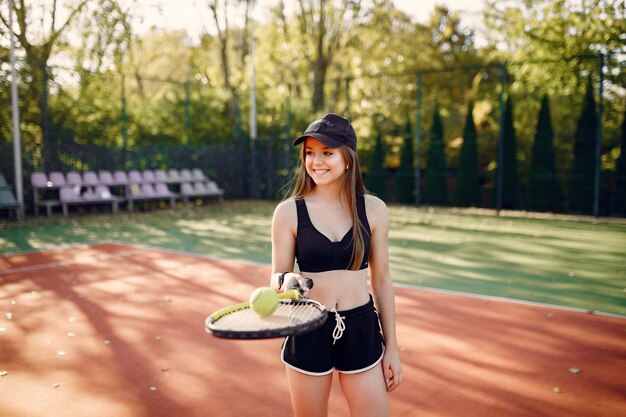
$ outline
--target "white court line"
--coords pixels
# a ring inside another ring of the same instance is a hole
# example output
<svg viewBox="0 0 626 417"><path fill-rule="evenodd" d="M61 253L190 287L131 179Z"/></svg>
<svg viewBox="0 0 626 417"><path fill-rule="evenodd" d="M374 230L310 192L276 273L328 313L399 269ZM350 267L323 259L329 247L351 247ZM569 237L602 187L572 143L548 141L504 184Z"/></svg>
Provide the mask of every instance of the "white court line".
<svg viewBox="0 0 626 417"><path fill-rule="evenodd" d="M623 319L626 319L626 315L624 315L596 310L585 309L558 305L511 298L498 296L491 296L465 292L461 291L442 289L403 283L394 283L394 286L400 288L425 291L450 295L454 295L484 300L512 303L540 307L556 309L573 312L605 316Z"/></svg>

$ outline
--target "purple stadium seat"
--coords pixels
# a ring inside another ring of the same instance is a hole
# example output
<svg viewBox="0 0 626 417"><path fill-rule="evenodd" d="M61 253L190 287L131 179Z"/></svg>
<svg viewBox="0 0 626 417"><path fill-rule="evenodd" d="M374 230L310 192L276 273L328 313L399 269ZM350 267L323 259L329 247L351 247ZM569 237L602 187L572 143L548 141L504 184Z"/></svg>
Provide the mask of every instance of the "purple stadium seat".
<svg viewBox="0 0 626 417"><path fill-rule="evenodd" d="M83 173L83 184L86 186L95 186L99 184L99 180L97 175L95 172L91 171L87 171Z"/></svg>
<svg viewBox="0 0 626 417"><path fill-rule="evenodd" d="M194 180L199 181L203 181L207 180L207 178L201 169L197 168L196 168L192 170L192 176Z"/></svg>
<svg viewBox="0 0 626 417"><path fill-rule="evenodd" d="M128 177L129 183L136 184L140 184L144 182L140 172L136 170L132 170L128 172Z"/></svg>
<svg viewBox="0 0 626 417"><path fill-rule="evenodd" d="M69 185L74 186L78 186L83 185L83 183L81 175L76 171L68 171L66 175L66 184Z"/></svg>
<svg viewBox="0 0 626 417"><path fill-rule="evenodd" d="M60 198L61 202L66 203L72 203L79 202L83 201L79 189L77 192L77 188L73 186L63 186L60 190Z"/></svg>
<svg viewBox="0 0 626 417"><path fill-rule="evenodd" d="M155 191L152 185L152 184L143 183L142 185L141 183L141 193L144 198L148 198L155 197Z"/></svg>
<svg viewBox="0 0 626 417"><path fill-rule="evenodd" d="M80 205L104 203L111 203L113 212L117 213L120 199L121 198L111 195L107 185L97 185L95 188L89 187L82 195L80 191L81 186L75 185L77 186L65 186L60 189L60 198L64 216L68 217L68 206L73 204Z"/></svg>
<svg viewBox="0 0 626 417"><path fill-rule="evenodd" d="M126 172L120 170L116 170L113 175L115 185L125 185L129 184L129 180L127 175Z"/></svg>
<svg viewBox="0 0 626 417"><path fill-rule="evenodd" d="M224 194L224 190L220 189L217 184L213 181L210 180L206 182L206 186L207 190L210 194L218 195L219 194Z"/></svg>
<svg viewBox="0 0 626 417"><path fill-rule="evenodd" d="M50 189L54 189L52 181L49 180L45 173L41 172L33 172L31 175L31 183L33 190L34 211L37 216L39 213L39 207L43 206L46 207L47 215L51 217L52 211L52 207L60 205L58 198L45 198L50 197L50 193L46 193L45 190ZM45 191L40 192L41 190Z"/></svg>
<svg viewBox="0 0 626 417"><path fill-rule="evenodd" d="M179 183L181 182L180 178L180 174L178 170L174 168L168 170L168 182L173 183Z"/></svg>
<svg viewBox="0 0 626 417"><path fill-rule="evenodd" d="M193 186L194 192L198 195L204 195L208 193L208 190L204 182L199 181L194 183L193 182Z"/></svg>
<svg viewBox="0 0 626 417"><path fill-rule="evenodd" d="M185 182L181 184L180 188L184 203L187 208L190 198L195 197L201 198L204 197L217 197L220 202L223 201L223 197L224 191L220 189L215 182L210 180L206 181L196 181L192 183Z"/></svg>
<svg viewBox="0 0 626 417"><path fill-rule="evenodd" d="M181 169L180 172L180 181L183 182L190 182L194 180L190 170L188 169Z"/></svg>
<svg viewBox="0 0 626 417"><path fill-rule="evenodd" d="M44 188L52 187L52 182L49 182L47 177L45 173L43 172L33 172L31 175L31 184L34 190L35 189L46 189Z"/></svg>
<svg viewBox="0 0 626 417"><path fill-rule="evenodd" d="M160 183L164 183L168 182L168 178L167 175L164 170L160 169L156 169L155 171L154 169L155 182Z"/></svg>
<svg viewBox="0 0 626 417"><path fill-rule="evenodd" d="M119 201L122 200L120 197L113 195L110 191L109 187L105 185L99 185L95 187L95 193L100 200L115 200Z"/></svg>
<svg viewBox="0 0 626 417"><path fill-rule="evenodd" d="M52 186L58 188L63 186L66 185L65 175L61 172L55 171L49 173L48 178L51 183L52 183Z"/></svg>
<svg viewBox="0 0 626 417"><path fill-rule="evenodd" d="M115 184L115 182L112 175L110 171L100 171L99 174L99 183L105 185L110 186Z"/></svg>
<svg viewBox="0 0 626 417"><path fill-rule="evenodd" d="M143 171L142 171L141 175L142 175L143 182L148 183L153 183L157 182L156 179L154 172L151 170L147 169Z"/></svg>
<svg viewBox="0 0 626 417"><path fill-rule="evenodd" d="M181 186L180 191L181 189L181 194L188 196L194 195L195 191L194 192L194 188L191 183L182 183Z"/></svg>
<svg viewBox="0 0 626 417"><path fill-rule="evenodd" d="M162 183L158 183L156 184L155 185L155 195L163 197L175 197L178 195L170 191L166 184Z"/></svg>

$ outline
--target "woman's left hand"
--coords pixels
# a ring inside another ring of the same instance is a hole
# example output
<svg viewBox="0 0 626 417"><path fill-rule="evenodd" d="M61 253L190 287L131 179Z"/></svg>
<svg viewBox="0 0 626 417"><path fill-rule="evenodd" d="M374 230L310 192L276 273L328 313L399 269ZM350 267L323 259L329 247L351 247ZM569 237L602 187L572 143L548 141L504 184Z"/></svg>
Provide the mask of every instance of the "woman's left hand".
<svg viewBox="0 0 626 417"><path fill-rule="evenodd" d="M386 348L383 357L382 361L383 369L384 376L388 392L392 392L394 390L401 384L402 380L402 367L398 353L396 349L390 349Z"/></svg>

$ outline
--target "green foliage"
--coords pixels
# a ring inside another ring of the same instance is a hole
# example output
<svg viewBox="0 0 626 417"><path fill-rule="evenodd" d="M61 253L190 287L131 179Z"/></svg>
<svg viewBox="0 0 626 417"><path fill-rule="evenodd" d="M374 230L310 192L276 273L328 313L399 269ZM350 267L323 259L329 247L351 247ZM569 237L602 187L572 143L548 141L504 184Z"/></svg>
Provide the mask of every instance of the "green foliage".
<svg viewBox="0 0 626 417"><path fill-rule="evenodd" d="M604 73L603 152L603 170L613 170L620 143L619 133L623 100L624 78L622 67L624 48L623 35L626 31L626 9L623 1L603 0L586 1L570 0L540 0L531 2L524 0L499 1L487 0L484 7L485 34L491 44L501 46L487 54L488 59L511 62L508 68L507 90L515 99L519 171L520 178L527 177L537 105L542 94L548 94L551 99L551 115L558 123L554 132L555 162L557 171L565 179L573 164L573 140L580 112L584 105L586 79L589 75L594 83L598 83L599 53L614 53L606 56ZM565 180L561 186L569 185Z"/></svg>
<svg viewBox="0 0 626 417"><path fill-rule="evenodd" d="M395 198L397 203L411 204L415 202L415 180L414 161L413 138L410 122L407 120L404 131L403 142L400 159L400 164L395 174L394 191Z"/></svg>
<svg viewBox="0 0 626 417"><path fill-rule="evenodd" d="M480 189L478 163L477 144L477 134L473 118L473 103L469 103L463 137L463 143L461 151L460 162L455 197L455 204L459 206L478 206L480 202Z"/></svg>
<svg viewBox="0 0 626 417"><path fill-rule="evenodd" d="M405 144L396 139L398 126L404 126L406 115L415 120L416 71L434 69L423 75L422 114L430 115L440 104L444 163L460 167L463 163L463 132L467 101L474 102L473 121L480 140L476 145L480 174L489 181L494 178L500 128L505 135L502 207L519 208L518 187L527 180L540 97L549 93L552 118L559 121L553 133L554 166L561 188L576 189L563 180L574 165L574 135L585 95L586 79L598 84L598 52L619 52L606 56L601 170L608 180L600 195L613 195L620 145L624 81L621 66L626 19L623 4L606 0L583 2L572 0L506 1L487 0L485 14L487 45L478 45L462 14L437 6L426 23L416 23L389 0L325 2L323 13L315 0L306 0L289 15L278 1L267 20L255 22L256 103L259 139L295 137L317 115L330 110L351 117L359 138L359 152L366 162L373 155L377 130L390 133L386 148L388 167L398 166L396 186L406 180L407 186L412 186L410 178L402 179ZM250 123L249 22L240 19L249 2L216 2L219 16L237 16L219 33L208 31L197 40L184 31L157 27L138 33L133 18L140 18L140 9L125 9L114 0L98 2L88 0L83 9L55 41L43 25L50 23L48 6L41 6L44 19L38 27L33 8L24 7L28 35L18 43L19 66L21 124L25 171L44 168L43 155L58 160L57 151L70 150L75 156L79 145L119 152L125 143L129 153L157 144L179 147L187 142L187 114L190 121L190 143L195 146L229 146L244 149ZM490 63L509 61L505 87L510 99L515 99L515 133L512 118L501 128L498 107L499 69ZM65 67L49 67L49 116L51 140L43 140L41 101L44 82L40 65L42 57L62 58ZM10 108L9 65L0 65L0 105ZM0 140L8 142L11 136L10 111L0 114ZM6 43L0 47L0 61L8 62ZM9 153L1 154L0 163L7 166L12 163ZM323 16L325 30L315 23ZM6 35L6 28L0 24L0 35ZM7 8L0 8L5 21Z"/></svg>
<svg viewBox="0 0 626 417"><path fill-rule="evenodd" d="M425 181L423 197L424 202L428 204L439 205L444 205L448 204L447 187L447 169L445 155L445 146L443 138L443 127L439 109L436 109L433 116L433 123L430 134L430 139L427 165L424 182Z"/></svg>
<svg viewBox="0 0 626 417"><path fill-rule="evenodd" d="M570 210L591 214L593 207L596 161L596 150L597 118L591 80L589 80L583 108L579 118L575 135L573 167L570 176L568 195L568 204Z"/></svg>
<svg viewBox="0 0 626 417"><path fill-rule="evenodd" d="M384 167L385 151L382 139L380 132L376 137L373 155L369 165L367 173L365 176L365 184L368 191L376 195L381 199L386 200L386 181L387 175Z"/></svg>
<svg viewBox="0 0 626 417"><path fill-rule="evenodd" d="M530 169L528 177L526 209L536 211L553 211L557 209L560 196L559 187L557 181L554 160L554 136L551 119L548 95L544 95L542 99L533 146Z"/></svg>
<svg viewBox="0 0 626 417"><path fill-rule="evenodd" d="M503 150L502 173L502 208L507 209L517 209L519 204L519 182L518 173L517 150L517 141L513 121L513 111L512 98L508 97L505 105L504 124L502 128L503 132Z"/></svg>

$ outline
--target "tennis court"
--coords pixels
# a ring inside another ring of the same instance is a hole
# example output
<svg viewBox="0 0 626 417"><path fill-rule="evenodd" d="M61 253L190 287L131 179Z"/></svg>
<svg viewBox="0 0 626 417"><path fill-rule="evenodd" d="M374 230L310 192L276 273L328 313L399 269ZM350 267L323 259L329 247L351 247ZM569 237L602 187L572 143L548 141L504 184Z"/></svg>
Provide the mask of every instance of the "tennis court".
<svg viewBox="0 0 626 417"><path fill-rule="evenodd" d="M215 339L204 332L203 323L208 313L225 304L241 301L256 287L267 284L269 265L216 259L138 245L104 242L61 249L18 253L0 257L1 312L0 323L0 415L25 417L56 416L267 416L290 415L291 408L282 365L278 357L281 340L233 341ZM623 378L626 363L626 318L546 306L402 286L396 288L398 336L405 373L403 385L392 394L392 416L613 416L626 414ZM330 416L337 417L349 414L337 383L331 395Z"/></svg>

